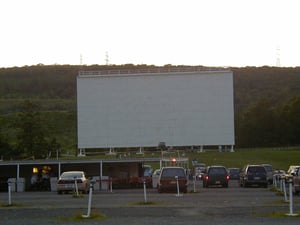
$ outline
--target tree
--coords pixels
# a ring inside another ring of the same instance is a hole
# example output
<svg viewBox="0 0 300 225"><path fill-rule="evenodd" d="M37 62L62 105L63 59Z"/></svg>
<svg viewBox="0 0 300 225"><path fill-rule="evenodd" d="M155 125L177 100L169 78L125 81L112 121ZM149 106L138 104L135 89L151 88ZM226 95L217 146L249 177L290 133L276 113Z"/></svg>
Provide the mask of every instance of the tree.
<svg viewBox="0 0 300 225"><path fill-rule="evenodd" d="M295 96L288 101L281 105L276 112L276 117L277 117L276 121L279 121L278 125L279 125L278 129L279 133L278 137L279 141L280 139L281 145L291 146L295 146L300 144L299 139L300 141L300 96Z"/></svg>
<svg viewBox="0 0 300 225"><path fill-rule="evenodd" d="M274 130L275 124L273 108L270 102L264 99L263 99L255 104L249 107L247 111L245 111L239 119L239 124L237 130L239 137L238 142L239 146L256 147L261 147L272 146L276 145L274 137L275 135Z"/></svg>
<svg viewBox="0 0 300 225"><path fill-rule="evenodd" d="M41 119L39 110L39 106L27 100L23 103L21 107L21 111L18 116L16 123L16 127L18 130L18 149L22 157L42 158L46 157L49 147L46 138L45 130L43 125L43 121Z"/></svg>
<svg viewBox="0 0 300 225"><path fill-rule="evenodd" d="M274 105L269 101L263 99L249 107L247 110L236 118L237 145L240 147L260 147L283 146L295 146L299 145L300 129L300 96L296 96L280 104Z"/></svg>
<svg viewBox="0 0 300 225"><path fill-rule="evenodd" d="M50 142L49 141L48 150L48 157L49 157L54 154L56 154L57 158L58 157L60 153L60 149L61 147L59 143L57 142L56 138L52 138Z"/></svg>
<svg viewBox="0 0 300 225"><path fill-rule="evenodd" d="M4 135L0 132L0 159L9 158L10 156L11 151L11 147L8 142Z"/></svg>
<svg viewBox="0 0 300 225"><path fill-rule="evenodd" d="M3 125L3 121L1 115L0 116L0 159L9 158L11 153L11 146L10 146L6 136L4 133Z"/></svg>

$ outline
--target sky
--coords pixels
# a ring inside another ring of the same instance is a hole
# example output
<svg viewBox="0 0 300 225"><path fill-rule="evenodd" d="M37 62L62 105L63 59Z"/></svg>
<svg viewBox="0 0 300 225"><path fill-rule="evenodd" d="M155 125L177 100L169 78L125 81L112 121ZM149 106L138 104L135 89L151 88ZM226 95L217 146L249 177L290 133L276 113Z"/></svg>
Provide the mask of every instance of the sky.
<svg viewBox="0 0 300 225"><path fill-rule="evenodd" d="M0 67L26 66L41 64L47 65L60 64L80 65L105 64L143 64L161 66L168 64L179 65L229 66L235 67L254 66L274 66L291 67L300 66L300 31L299 27L300 17L300 0L294 0L2 0L0 4Z"/></svg>

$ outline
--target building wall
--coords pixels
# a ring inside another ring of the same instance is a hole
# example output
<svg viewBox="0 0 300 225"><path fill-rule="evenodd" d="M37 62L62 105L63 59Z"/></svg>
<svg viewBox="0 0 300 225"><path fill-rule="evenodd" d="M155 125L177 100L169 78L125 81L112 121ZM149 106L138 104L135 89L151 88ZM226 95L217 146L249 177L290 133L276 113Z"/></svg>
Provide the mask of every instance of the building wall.
<svg viewBox="0 0 300 225"><path fill-rule="evenodd" d="M33 173L33 167L38 169L37 175L41 175L42 171L45 167L49 168L49 178L54 177L59 178L59 166L60 168L60 173L67 171L73 171L75 170L84 171L88 177L102 177L101 176L112 178L114 187L129 187L131 182L137 182L140 180L138 178L143 176L142 171L142 162L132 162L124 161L120 160L120 162L106 162L104 163L86 160L87 161L77 161L73 161L57 162L42 162L40 161L36 163L32 161L27 163L21 162L11 163L0 165L0 191L7 191L8 186L7 182L9 178L14 178L18 180L20 178L24 179L24 186L26 191L43 191L47 190L50 191L50 182L46 183L47 187L45 185L38 189L32 189L31 180ZM132 181L131 178L135 178Z"/></svg>

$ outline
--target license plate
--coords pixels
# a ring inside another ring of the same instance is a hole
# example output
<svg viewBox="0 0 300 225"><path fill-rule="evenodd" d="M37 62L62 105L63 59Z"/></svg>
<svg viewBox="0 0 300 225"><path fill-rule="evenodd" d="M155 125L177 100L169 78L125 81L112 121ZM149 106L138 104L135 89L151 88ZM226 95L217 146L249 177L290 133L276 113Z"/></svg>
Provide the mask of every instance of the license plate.
<svg viewBox="0 0 300 225"><path fill-rule="evenodd" d="M218 184L222 183L219 181L214 182L217 184Z"/></svg>
<svg viewBox="0 0 300 225"><path fill-rule="evenodd" d="M254 180L260 180L260 177L254 177Z"/></svg>
<svg viewBox="0 0 300 225"><path fill-rule="evenodd" d="M170 181L170 184L176 184L176 181Z"/></svg>

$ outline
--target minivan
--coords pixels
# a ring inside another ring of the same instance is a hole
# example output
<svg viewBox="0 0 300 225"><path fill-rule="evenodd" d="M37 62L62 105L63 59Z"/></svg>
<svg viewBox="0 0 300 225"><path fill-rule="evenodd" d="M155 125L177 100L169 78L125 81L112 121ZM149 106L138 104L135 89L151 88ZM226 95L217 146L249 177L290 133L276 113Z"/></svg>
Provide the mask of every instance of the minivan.
<svg viewBox="0 0 300 225"><path fill-rule="evenodd" d="M243 187L253 186L253 185L257 186L261 186L267 188L268 186L267 172L264 166L262 165L245 165L240 174L240 186Z"/></svg>
<svg viewBox="0 0 300 225"><path fill-rule="evenodd" d="M208 167L207 167L205 175L204 173L203 183L203 187L206 188L210 186L219 186L227 188L228 186L229 175L226 168L223 166L210 166Z"/></svg>
<svg viewBox="0 0 300 225"><path fill-rule="evenodd" d="M178 186L180 192L187 193L188 181L186 173L184 168L182 167L163 167L161 170L157 183L157 189L159 193L166 192L178 192L177 188Z"/></svg>

